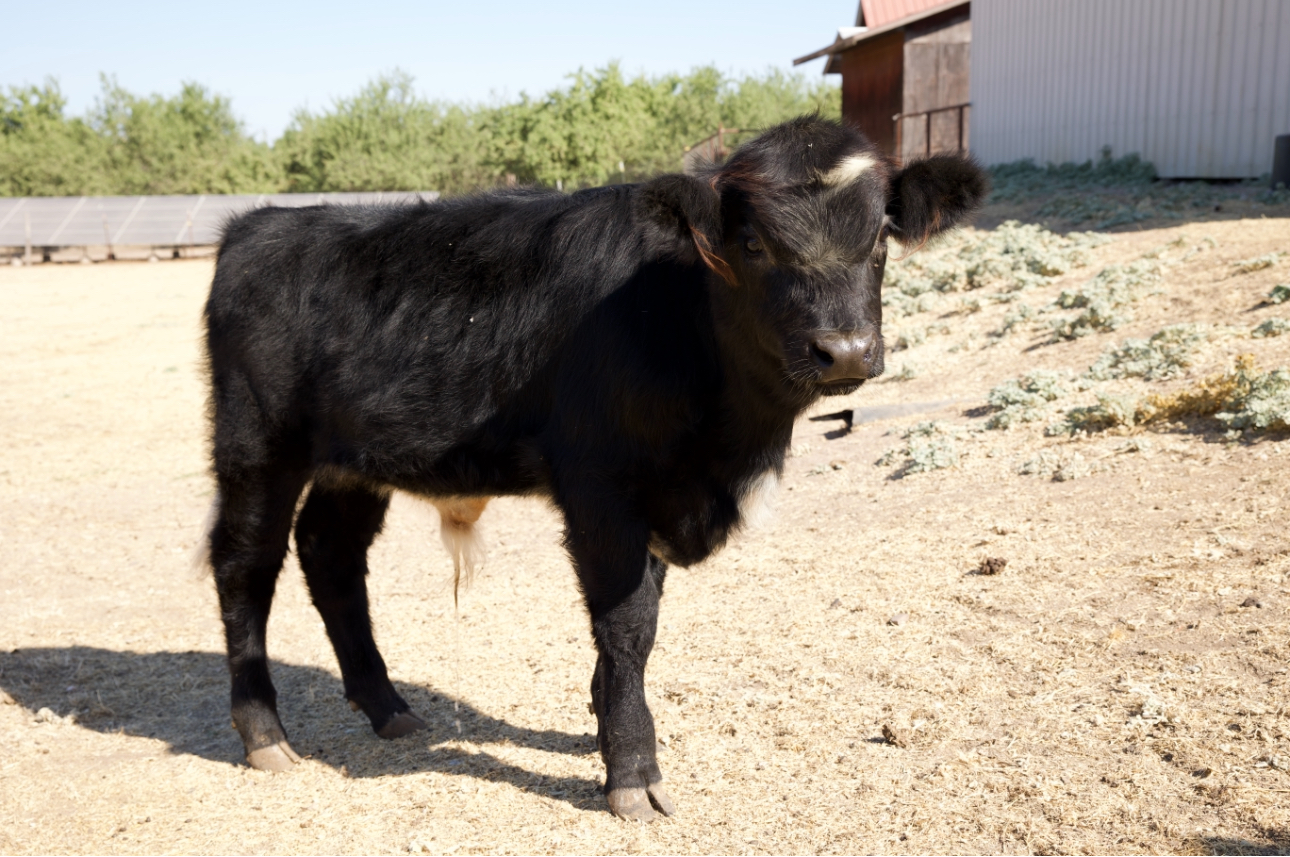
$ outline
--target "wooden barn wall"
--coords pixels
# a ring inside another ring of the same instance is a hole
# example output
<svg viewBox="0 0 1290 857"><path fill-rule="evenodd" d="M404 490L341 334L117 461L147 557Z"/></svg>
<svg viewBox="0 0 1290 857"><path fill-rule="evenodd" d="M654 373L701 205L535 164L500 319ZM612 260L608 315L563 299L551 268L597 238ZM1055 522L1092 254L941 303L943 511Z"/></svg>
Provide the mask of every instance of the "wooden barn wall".
<svg viewBox="0 0 1290 857"><path fill-rule="evenodd" d="M904 44L904 32L897 30L867 40L859 46L839 54L842 76L842 113L844 119L858 128L885 153L895 155L895 124L893 117L902 112L902 56Z"/></svg>
<svg viewBox="0 0 1290 857"><path fill-rule="evenodd" d="M903 96L903 114L920 113L969 102L971 38L971 21L966 13L957 13L952 16L943 16L905 28ZM930 115L907 117L901 120L901 160L908 161L930 153L958 151L959 111L945 111ZM966 138L969 116L965 112L964 119Z"/></svg>
<svg viewBox="0 0 1290 857"><path fill-rule="evenodd" d="M1275 135L1290 133L1290 4L1286 0L974 0L972 7L972 152L987 165L1032 157L1038 163L1095 160L1106 145L1116 157L1135 152L1154 163L1162 177L1240 178L1258 176L1271 171Z"/></svg>

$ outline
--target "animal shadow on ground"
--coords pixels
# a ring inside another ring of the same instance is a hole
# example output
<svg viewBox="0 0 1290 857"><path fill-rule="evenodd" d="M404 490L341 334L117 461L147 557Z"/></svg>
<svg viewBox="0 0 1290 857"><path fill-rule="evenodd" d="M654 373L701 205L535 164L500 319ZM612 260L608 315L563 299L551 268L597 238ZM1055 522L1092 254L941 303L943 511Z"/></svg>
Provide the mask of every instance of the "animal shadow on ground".
<svg viewBox="0 0 1290 857"><path fill-rule="evenodd" d="M38 720L68 723L105 734L120 734L166 741L171 752L234 765L244 764L240 740L229 724L227 672L224 655L207 652L123 652L83 646L60 648L31 648L0 655L0 688ZM600 783L577 777L546 777L483 752L469 752L448 742L500 743L570 755L595 754L595 736L516 727L433 689L395 681L398 691L427 723L427 730L396 741L383 741L373 734L365 717L348 709L339 677L318 668L271 662L271 672L279 693L279 707L294 748L301 754L357 777L435 772L508 783L521 790L563 800L581 809L599 809Z"/></svg>
<svg viewBox="0 0 1290 857"><path fill-rule="evenodd" d="M1267 828L1258 830L1264 841L1252 841L1245 839L1218 837L1205 837L1195 842L1203 853L1218 855L1290 855L1290 830Z"/></svg>

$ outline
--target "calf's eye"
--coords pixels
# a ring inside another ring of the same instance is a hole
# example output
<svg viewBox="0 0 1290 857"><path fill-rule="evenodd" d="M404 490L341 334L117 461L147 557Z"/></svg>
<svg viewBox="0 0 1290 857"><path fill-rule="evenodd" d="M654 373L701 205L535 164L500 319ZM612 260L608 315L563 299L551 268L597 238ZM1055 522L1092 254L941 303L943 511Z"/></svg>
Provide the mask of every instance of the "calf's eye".
<svg viewBox="0 0 1290 857"><path fill-rule="evenodd" d="M757 254L762 252L762 243L755 237L750 237L745 240L744 244L745 250L751 254Z"/></svg>

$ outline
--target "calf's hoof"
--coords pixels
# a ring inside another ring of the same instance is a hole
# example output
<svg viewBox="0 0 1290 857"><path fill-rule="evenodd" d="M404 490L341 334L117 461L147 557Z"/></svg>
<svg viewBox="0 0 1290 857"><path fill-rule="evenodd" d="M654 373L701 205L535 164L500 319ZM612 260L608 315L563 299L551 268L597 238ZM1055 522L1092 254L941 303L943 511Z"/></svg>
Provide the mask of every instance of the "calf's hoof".
<svg viewBox="0 0 1290 857"><path fill-rule="evenodd" d="M380 729L376 730L379 737L383 739L395 739L425 729L427 724L421 718L410 711L405 711L395 715L384 725Z"/></svg>
<svg viewBox="0 0 1290 857"><path fill-rule="evenodd" d="M275 743L248 752L246 758L249 765L255 769L276 772L284 772L289 770L300 760L299 756L284 739Z"/></svg>
<svg viewBox="0 0 1290 857"><path fill-rule="evenodd" d="M655 820L660 814L669 817L675 815L675 807L671 800L663 789L660 783L654 783L645 788L619 788L611 790L607 796L610 808L614 815L624 819L648 822Z"/></svg>

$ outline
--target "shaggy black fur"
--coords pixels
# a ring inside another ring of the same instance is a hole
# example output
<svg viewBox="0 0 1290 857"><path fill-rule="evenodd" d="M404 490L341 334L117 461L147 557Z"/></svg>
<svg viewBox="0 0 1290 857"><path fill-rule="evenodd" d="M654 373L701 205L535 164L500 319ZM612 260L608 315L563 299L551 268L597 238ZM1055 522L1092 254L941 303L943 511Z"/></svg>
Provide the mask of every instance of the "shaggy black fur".
<svg viewBox="0 0 1290 857"><path fill-rule="evenodd" d="M365 582L367 548L380 530L390 488L430 497L548 494L565 516L565 542L584 593L599 657L591 686L612 807L637 817L613 792L648 788L660 806L654 732L643 685L667 563L692 565L718 549L741 521L740 505L764 475L780 473L795 417L821 395L850 392L882 370L880 291L889 226L913 244L957 221L980 201L986 187L981 172L965 159L941 157L896 172L856 131L816 118L803 118L771 129L705 177L668 175L649 182L578 192L508 191L413 207L260 209L231 221L225 232L206 313L213 394L214 466L219 492L210 549L228 642L233 716L249 753L285 742L265 655L265 626L299 495L312 484L294 530L308 585L336 649L347 693L381 734L396 734L417 722L390 682L369 628Z"/></svg>

